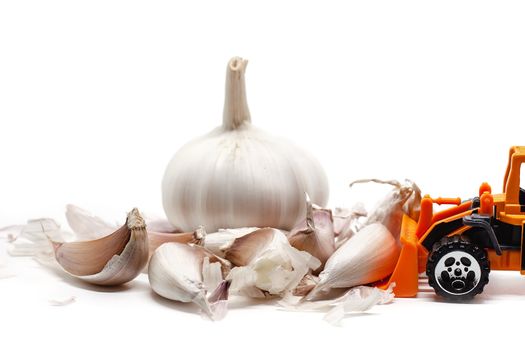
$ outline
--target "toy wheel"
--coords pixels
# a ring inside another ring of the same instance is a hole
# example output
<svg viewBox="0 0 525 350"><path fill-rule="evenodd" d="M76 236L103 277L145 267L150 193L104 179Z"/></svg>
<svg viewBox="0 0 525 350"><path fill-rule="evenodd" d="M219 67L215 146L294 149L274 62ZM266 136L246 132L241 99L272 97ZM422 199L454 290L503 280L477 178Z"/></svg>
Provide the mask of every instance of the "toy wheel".
<svg viewBox="0 0 525 350"><path fill-rule="evenodd" d="M432 252L429 254L426 273L428 277L429 285L435 290L436 294L450 300L464 300L469 299L482 292L484 287L489 281L490 266L485 251L469 241L466 237L460 236L454 236L452 237L445 237L434 245Z"/></svg>

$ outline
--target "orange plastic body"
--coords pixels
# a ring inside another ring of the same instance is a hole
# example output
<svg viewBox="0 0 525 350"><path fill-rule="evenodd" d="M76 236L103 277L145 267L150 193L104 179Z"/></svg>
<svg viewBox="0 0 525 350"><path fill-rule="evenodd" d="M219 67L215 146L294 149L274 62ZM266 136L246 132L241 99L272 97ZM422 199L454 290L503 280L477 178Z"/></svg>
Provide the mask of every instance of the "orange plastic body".
<svg viewBox="0 0 525 350"><path fill-rule="evenodd" d="M473 213L471 200L463 202L458 198L439 198L433 199L427 195L422 199L418 223L405 214L403 218L400 240L402 247L398 262L394 271L387 282L383 283L380 287L385 288L393 282L397 283L394 289L395 297L412 297L417 295L418 289L418 274L425 271L428 252L421 244L432 231L435 226L441 223L451 221ZM503 185L504 193L493 195L491 187L488 183L482 183L479 189L480 204L477 213L482 215L491 216L500 221L521 229L522 248L525 237L525 205L519 202L520 190L520 172L522 164L525 163L525 146L515 146L510 149L508 162ZM513 249L503 250L501 255L497 255L493 249L486 249L492 270L508 270L519 271L524 275L521 250ZM442 205L444 204L453 206L434 214L433 208L434 204ZM464 226L446 235L450 236L460 234L471 227Z"/></svg>
<svg viewBox="0 0 525 350"><path fill-rule="evenodd" d="M413 297L417 295L418 289L418 240L416 234L417 223L407 215L403 215L402 228L400 239L402 247L399 258L394 271L386 283L383 284L379 287L385 289L393 282L395 282L394 293L396 297Z"/></svg>

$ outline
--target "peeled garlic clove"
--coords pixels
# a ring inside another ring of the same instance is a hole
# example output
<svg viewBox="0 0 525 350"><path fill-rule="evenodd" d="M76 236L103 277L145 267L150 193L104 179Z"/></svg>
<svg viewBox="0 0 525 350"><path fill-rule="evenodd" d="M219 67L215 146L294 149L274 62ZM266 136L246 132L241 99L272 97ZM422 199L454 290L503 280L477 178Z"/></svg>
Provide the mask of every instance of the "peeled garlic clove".
<svg viewBox="0 0 525 350"><path fill-rule="evenodd" d="M148 239L145 224L138 210L135 208L129 213L125 224L110 235L91 241L69 242L52 242L56 260L66 272L88 282L99 285L119 285L130 281L137 276L147 263L148 257Z"/></svg>
<svg viewBox="0 0 525 350"><path fill-rule="evenodd" d="M414 192L414 188L412 184L402 184L395 180L388 181L376 179L365 179L352 182L350 186L360 183L366 183L371 182L390 185L394 187L377 205L375 209L371 211L365 222L364 226L366 226L376 222L381 223L398 239L400 235L402 219L404 213L403 208L404 205Z"/></svg>
<svg viewBox="0 0 525 350"><path fill-rule="evenodd" d="M206 288L212 288L217 278L217 270L221 273L221 279L229 269L228 263L222 259L216 257L204 248L200 246L172 242L161 245L154 253L149 263L148 274L150 284L153 290L161 296L171 300L183 302L192 302L198 305L210 318L215 318L214 302L225 300L229 283L220 283L216 289L223 288L214 295L214 291ZM213 295L214 300L208 300L209 295Z"/></svg>
<svg viewBox="0 0 525 350"><path fill-rule="evenodd" d="M321 261L320 269L332 254L335 250L335 238L333 222L331 211L327 209L313 208L312 204L308 195L306 195L306 220L301 224L290 232L288 239L292 247L309 253Z"/></svg>
<svg viewBox="0 0 525 350"><path fill-rule="evenodd" d="M378 223L374 223L361 229L358 233L341 246L327 261L324 269L319 276L319 282L315 288L306 296L306 300L313 300L317 298L328 291L333 288L347 288L370 283L383 279L390 275L393 271L396 265L399 255L400 249L397 242L385 226Z"/></svg>

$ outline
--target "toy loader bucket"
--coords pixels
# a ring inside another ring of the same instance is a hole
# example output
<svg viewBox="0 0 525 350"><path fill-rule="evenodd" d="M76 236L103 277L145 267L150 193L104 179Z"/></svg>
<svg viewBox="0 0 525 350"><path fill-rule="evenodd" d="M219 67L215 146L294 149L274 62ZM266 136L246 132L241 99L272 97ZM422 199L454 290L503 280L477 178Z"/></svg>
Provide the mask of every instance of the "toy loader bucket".
<svg viewBox="0 0 525 350"><path fill-rule="evenodd" d="M401 249L400 255L395 268L392 274L386 283L382 283L378 288L386 289L391 283L395 283L395 286L393 290L396 297L413 297L417 295L418 289L418 238L416 234L417 222L405 214L403 217L400 237Z"/></svg>

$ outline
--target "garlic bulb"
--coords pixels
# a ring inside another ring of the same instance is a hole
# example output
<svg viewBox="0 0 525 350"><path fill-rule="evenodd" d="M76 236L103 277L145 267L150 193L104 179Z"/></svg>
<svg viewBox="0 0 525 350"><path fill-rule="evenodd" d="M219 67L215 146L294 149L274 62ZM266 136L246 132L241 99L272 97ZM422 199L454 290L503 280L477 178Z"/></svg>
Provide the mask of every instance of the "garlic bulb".
<svg viewBox="0 0 525 350"><path fill-rule="evenodd" d="M161 296L171 300L183 302L192 302L196 304L211 318L215 320L223 317L225 312L225 306L222 302L227 300L230 281L224 281L223 276L229 272L230 264L226 260L218 258L201 246L173 242L161 245L154 253L149 263L148 274L150 284L153 290Z"/></svg>
<svg viewBox="0 0 525 350"><path fill-rule="evenodd" d="M175 226L183 231L190 231L203 224L209 233L222 228L257 227L271 227L289 230L303 218L304 208L304 192L309 193L315 203L324 206L328 198L328 184L326 176L319 162L301 149L285 140L273 136L253 126L247 104L244 78L247 61L237 57L230 60L227 67L226 90L223 117L223 125L183 146L175 155L167 167L162 184L163 205L169 221Z"/></svg>
<svg viewBox="0 0 525 350"><path fill-rule="evenodd" d="M291 231L288 237L291 246L299 250L306 251L321 261L322 264L316 272L320 272L325 263L335 250L335 238L332 214L331 209L313 208L310 198L306 194L306 220Z"/></svg>
<svg viewBox="0 0 525 350"><path fill-rule="evenodd" d="M137 209L133 209L128 215L125 225L109 235L92 241L60 242L52 241L56 260L66 272L88 282L99 285L119 285L130 281L136 277L148 262L148 239L144 221Z"/></svg>
<svg viewBox="0 0 525 350"><path fill-rule="evenodd" d="M370 283L380 280L390 275L394 270L399 254L399 247L395 239L385 226L379 223L375 223L363 228L339 248L327 261L324 269L319 276L319 282L313 290L306 296L306 300L311 300L315 299L333 288L347 288Z"/></svg>

